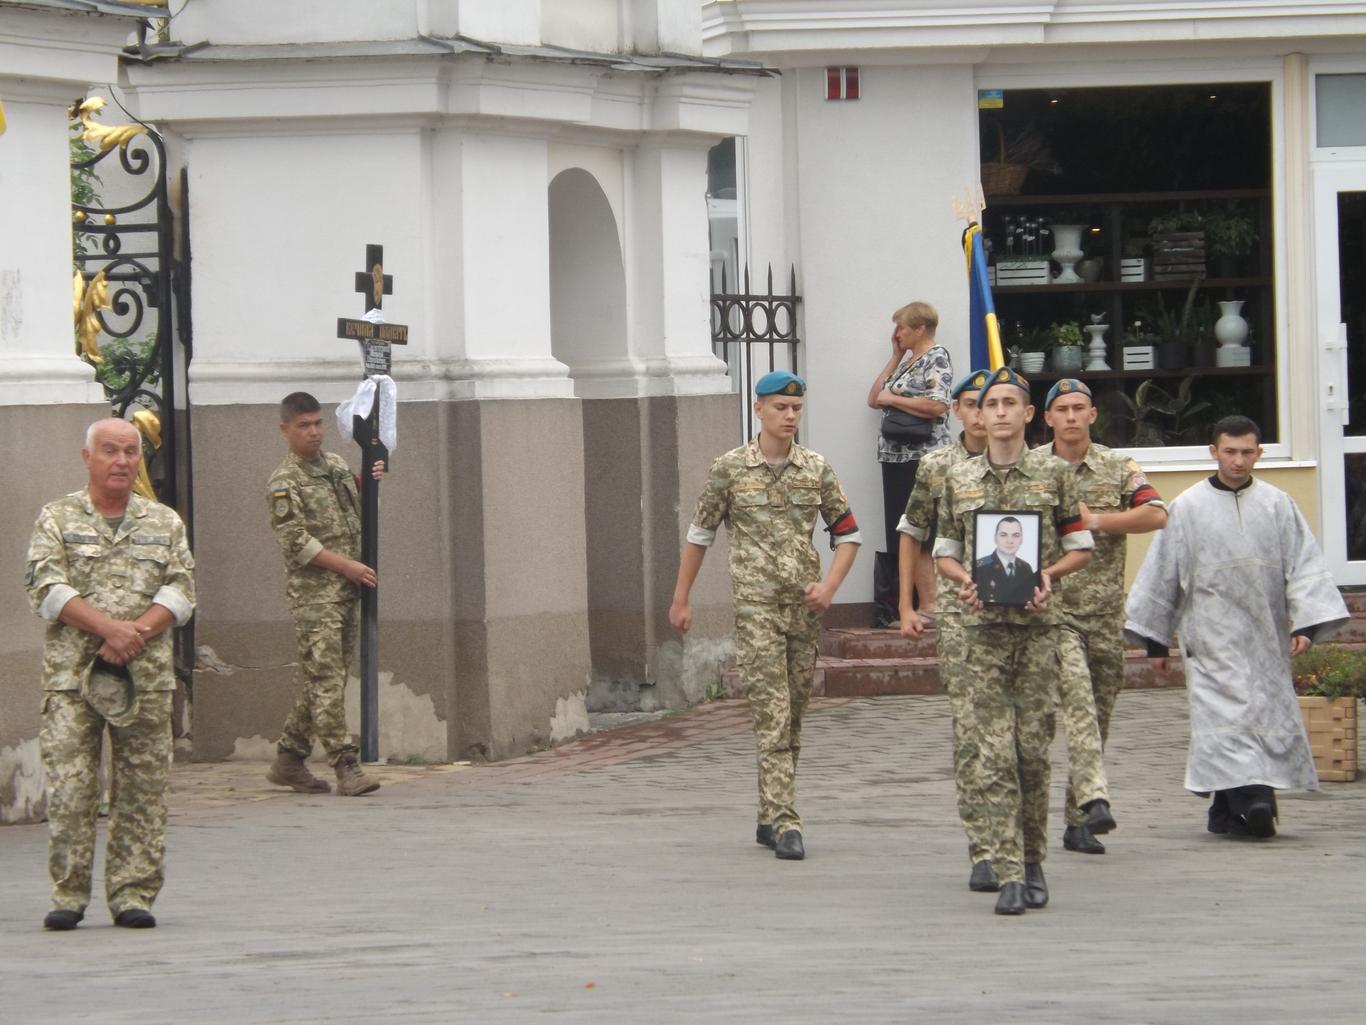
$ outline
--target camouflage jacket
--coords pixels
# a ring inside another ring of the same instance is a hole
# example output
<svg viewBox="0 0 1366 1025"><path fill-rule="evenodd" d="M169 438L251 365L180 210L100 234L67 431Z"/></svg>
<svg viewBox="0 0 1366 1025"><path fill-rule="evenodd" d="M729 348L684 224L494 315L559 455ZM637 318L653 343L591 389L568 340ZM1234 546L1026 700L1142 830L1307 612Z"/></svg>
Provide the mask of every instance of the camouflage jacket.
<svg viewBox="0 0 1366 1025"><path fill-rule="evenodd" d="M976 536L976 513L992 511L1036 512L1040 514L1040 569L1052 565L1068 551L1093 549L1094 539L1081 523L1075 479L1071 466L1042 449L1025 450L1016 465L1002 472L991 467L985 455L966 458L948 473L940 505L935 556L955 558L970 571L980 555L989 554L994 548L989 538L979 547ZM1041 611L1031 612L1020 608L989 606L980 611L964 611L962 621L965 626L993 623L1040 625L1062 622L1063 613L1052 600ZM1028 552L1020 554L1032 563Z"/></svg>
<svg viewBox="0 0 1366 1025"><path fill-rule="evenodd" d="M923 543L936 530L939 506L948 475L953 468L973 457L963 444L962 433L950 446L936 449L922 457L915 482L897 530ZM939 589L936 604L938 614L958 614L964 612L965 608L958 596L958 587L946 581Z"/></svg>
<svg viewBox="0 0 1366 1025"><path fill-rule="evenodd" d="M844 491L829 463L821 455L793 443L788 462L778 473L767 464L756 439L715 459L692 521L694 529L713 533L724 521L729 531L729 566L734 597L738 600L773 603L797 603L803 600L805 587L822 579L821 564L811 540L818 514L841 542L857 542L858 536Z"/></svg>
<svg viewBox="0 0 1366 1025"><path fill-rule="evenodd" d="M300 459L291 451L269 480L268 491L271 524L284 556L287 576L287 601L292 609L305 605L350 601L358 596L358 587L342 576L311 562L324 549L353 560L359 559L361 528L360 502L354 478L346 462L337 454L325 453L315 465Z"/></svg>
<svg viewBox="0 0 1366 1025"><path fill-rule="evenodd" d="M1148 504L1165 505L1137 462L1124 454L1092 441L1083 460L1073 466L1079 500L1093 512L1113 512ZM1116 614L1123 611L1125 598L1124 587L1127 535L1096 531L1092 559L1086 568L1059 581L1057 596L1067 612L1074 614Z"/></svg>
<svg viewBox="0 0 1366 1025"><path fill-rule="evenodd" d="M181 626L192 616L195 603L193 560L182 521L173 509L131 494L122 523L115 531L95 508L86 489L45 505L36 521L29 545L26 582L30 601L37 614L47 622L43 666L45 691L79 690L81 674L103 643L100 637L62 623L58 618L67 601L77 596L114 619L134 620L155 603L164 606ZM171 631L166 631L148 641L143 651L128 664L138 691L174 690L173 643Z"/></svg>

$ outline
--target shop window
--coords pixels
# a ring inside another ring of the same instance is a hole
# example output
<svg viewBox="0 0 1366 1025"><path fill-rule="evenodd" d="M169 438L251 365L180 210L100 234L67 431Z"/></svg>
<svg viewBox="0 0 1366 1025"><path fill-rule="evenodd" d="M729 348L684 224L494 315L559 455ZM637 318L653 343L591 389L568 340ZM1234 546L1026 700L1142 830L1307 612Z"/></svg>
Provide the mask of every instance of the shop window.
<svg viewBox="0 0 1366 1025"><path fill-rule="evenodd" d="M1366 74L1316 75L1317 146L1322 147L1349 147L1366 146L1366 119L1361 115L1366 106Z"/></svg>
<svg viewBox="0 0 1366 1025"><path fill-rule="evenodd" d="M1270 89L1265 82L1190 86L1003 91L999 107L981 105L982 170L988 205L983 217L1004 344L1034 386L1036 405L1059 377L1079 377L1091 385L1099 412L1095 435L1102 443L1125 448L1205 447L1209 425L1224 414L1241 413L1258 421L1268 442L1278 441L1277 364L1272 249ZM1047 428L1038 417L1030 441L1046 441Z"/></svg>

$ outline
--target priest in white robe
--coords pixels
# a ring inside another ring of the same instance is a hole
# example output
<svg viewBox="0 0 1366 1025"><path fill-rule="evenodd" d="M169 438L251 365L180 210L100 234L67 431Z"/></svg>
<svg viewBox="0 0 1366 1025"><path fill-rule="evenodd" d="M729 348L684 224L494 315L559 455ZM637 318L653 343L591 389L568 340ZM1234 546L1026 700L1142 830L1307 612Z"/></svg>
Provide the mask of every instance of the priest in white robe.
<svg viewBox="0 0 1366 1025"><path fill-rule="evenodd" d="M1262 450L1260 429L1248 417L1234 416L1219 420L1212 432L1217 473L1178 496L1169 506L1167 527L1156 535L1127 599L1125 633L1147 648L1154 665L1165 672L1167 649L1178 638L1186 674L1191 733L1184 787L1199 794L1214 793L1207 827L1214 833L1268 837L1276 833L1277 809L1273 789L1317 789L1318 781L1293 688L1290 657L1331 636L1350 616L1306 520L1288 495L1251 475Z"/></svg>

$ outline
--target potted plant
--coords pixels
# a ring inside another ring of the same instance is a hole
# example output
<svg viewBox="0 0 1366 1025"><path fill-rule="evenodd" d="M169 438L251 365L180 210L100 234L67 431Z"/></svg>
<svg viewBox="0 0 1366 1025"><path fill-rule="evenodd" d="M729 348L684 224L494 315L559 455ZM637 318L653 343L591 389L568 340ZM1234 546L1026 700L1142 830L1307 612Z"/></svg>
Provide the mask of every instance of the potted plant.
<svg viewBox="0 0 1366 1025"><path fill-rule="evenodd" d="M1120 390L1107 395L1107 414L1118 424L1127 425L1123 431L1115 426L1116 436L1124 437L1120 444L1135 447L1158 447L1168 445L1187 445L1201 443L1209 420L1199 415L1211 408L1208 402L1194 400L1192 392L1195 377L1189 376L1182 380L1174 394L1165 390L1154 379L1146 379L1139 384L1132 397Z"/></svg>
<svg viewBox="0 0 1366 1025"><path fill-rule="evenodd" d="M1079 326L1072 322L1052 324L1049 330L1053 340L1053 369L1063 373L1074 373L1081 370L1083 363L1083 336Z"/></svg>
<svg viewBox="0 0 1366 1025"><path fill-rule="evenodd" d="M1048 351L1053 347L1053 336L1048 329L1035 329L1020 332L1018 336L1020 353L1019 360L1020 370L1025 374L1036 373L1044 369Z"/></svg>
<svg viewBox="0 0 1366 1025"><path fill-rule="evenodd" d="M1329 781L1354 781L1357 776L1357 698L1366 693L1366 653L1338 644L1315 645L1292 660L1292 677L1319 779Z"/></svg>
<svg viewBox="0 0 1366 1025"><path fill-rule="evenodd" d="M1239 277L1240 261L1251 253L1257 238L1256 224L1251 214L1237 205L1230 204L1211 211L1205 215L1204 231L1208 255L1216 261L1215 273L1219 278Z"/></svg>
<svg viewBox="0 0 1366 1025"><path fill-rule="evenodd" d="M1152 318L1158 333L1158 365L1163 369L1181 369L1187 365L1189 347L1194 343L1196 334L1196 319L1191 315L1204 277L1202 270L1191 284L1179 311L1168 308L1163 293L1157 292L1155 314Z"/></svg>

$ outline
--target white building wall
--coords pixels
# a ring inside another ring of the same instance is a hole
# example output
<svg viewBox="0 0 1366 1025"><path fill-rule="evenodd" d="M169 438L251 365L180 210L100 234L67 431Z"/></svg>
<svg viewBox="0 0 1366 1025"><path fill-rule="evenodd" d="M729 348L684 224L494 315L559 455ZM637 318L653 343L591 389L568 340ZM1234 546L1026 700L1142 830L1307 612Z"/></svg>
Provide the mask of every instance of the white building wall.
<svg viewBox="0 0 1366 1025"><path fill-rule="evenodd" d="M759 219L772 217L777 203L771 200L752 208L755 253L777 252L783 235L789 252L795 251L804 313L804 370L810 387L803 441L833 461L864 531L865 548L839 598L846 602L871 600L872 552L883 547L881 472L876 457L878 414L865 405L867 389L889 354L892 312L916 298L932 303L941 315L938 339L951 351L956 374L968 371L967 284L959 238L964 225L955 220L951 199L978 180L975 86L971 66L864 67L861 101L824 101L824 69L794 69L783 75L792 121L790 169L764 167L779 151L770 138L761 137L751 156L749 179L752 197L784 177L795 184L794 201L780 229ZM772 105L766 106L765 132L772 133Z"/></svg>

